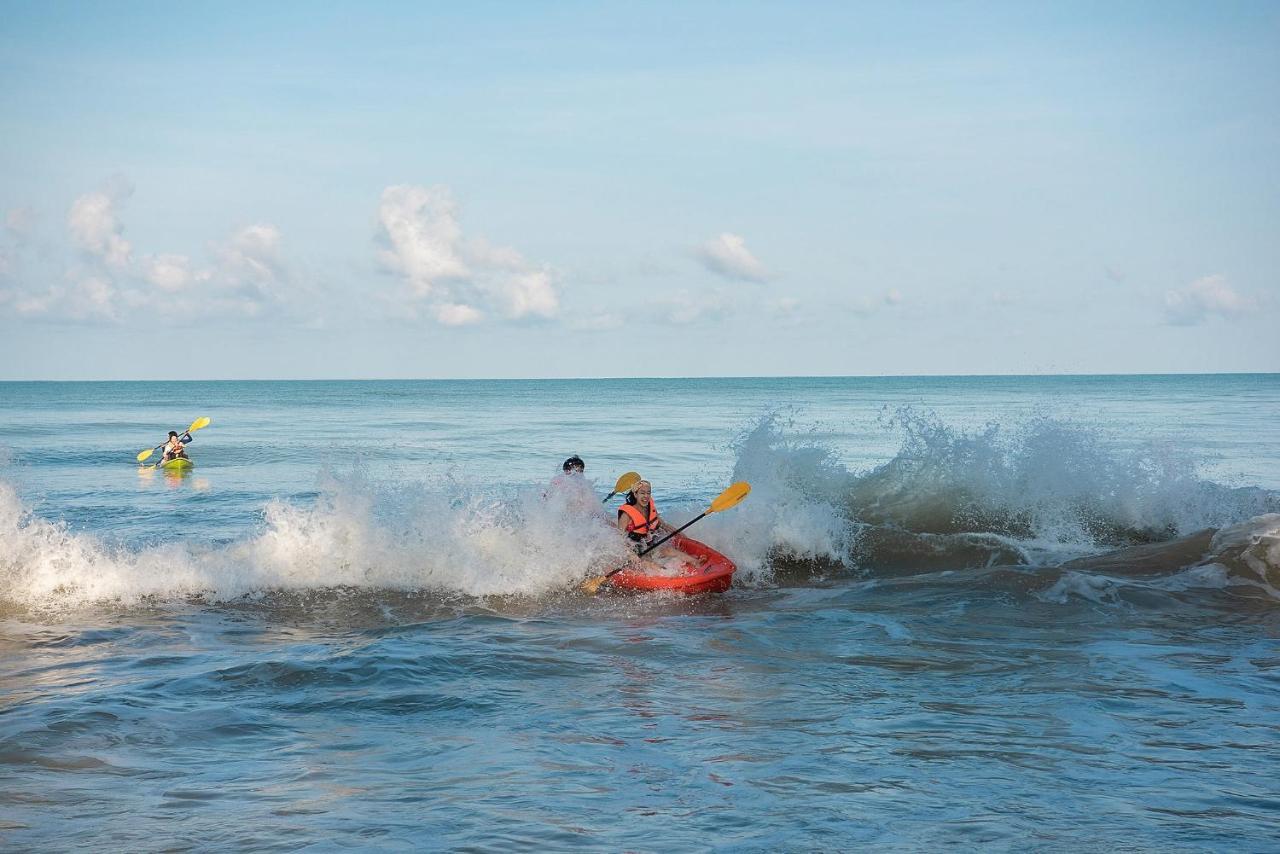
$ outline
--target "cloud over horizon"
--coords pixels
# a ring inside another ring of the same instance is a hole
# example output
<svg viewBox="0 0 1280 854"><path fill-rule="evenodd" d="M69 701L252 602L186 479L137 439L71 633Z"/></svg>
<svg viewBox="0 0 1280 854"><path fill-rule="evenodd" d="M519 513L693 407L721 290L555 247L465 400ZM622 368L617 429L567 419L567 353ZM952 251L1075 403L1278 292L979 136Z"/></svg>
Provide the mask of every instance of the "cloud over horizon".
<svg viewBox="0 0 1280 854"><path fill-rule="evenodd" d="M752 253L746 246L745 238L739 235L725 232L695 248L694 255L709 271L726 278L757 283L764 283L772 277L769 271Z"/></svg>
<svg viewBox="0 0 1280 854"><path fill-rule="evenodd" d="M78 195L71 204L65 221L67 238L81 259L66 268L56 282L37 289L8 275L1 276L0 305L20 317L53 321L121 323L133 316L248 317L260 315L268 305L282 305L284 298L281 288L290 278L280 256L281 232L271 224L253 224L237 231L224 240L207 244L210 262L199 266L186 255L172 252L138 253L126 236L120 208L134 192L127 180L117 176L105 188ZM30 212L21 208L6 215L6 228L21 239L26 237L32 218ZM12 267L5 254L5 267Z"/></svg>
<svg viewBox="0 0 1280 854"><path fill-rule="evenodd" d="M67 226L74 245L91 258L101 262L110 268L125 269L131 261L132 246L123 236L123 228L116 211L117 206L133 194L133 186L116 179L108 189L83 194L74 200L67 217Z"/></svg>
<svg viewBox="0 0 1280 854"><path fill-rule="evenodd" d="M1224 274L1210 274L1194 281L1184 288L1166 291L1164 298L1165 317L1168 324L1178 326L1189 326L1203 323L1212 316L1230 320L1242 317L1258 307L1258 299L1239 294L1228 282Z"/></svg>
<svg viewBox="0 0 1280 854"><path fill-rule="evenodd" d="M849 306L849 310L853 313L860 316L869 316L884 308L900 305L903 301L903 296L897 288L891 288L881 294L874 296L862 296L855 298Z"/></svg>
<svg viewBox="0 0 1280 854"><path fill-rule="evenodd" d="M531 263L515 248L492 245L481 238L465 239L458 218L458 207L447 187L397 185L384 188L378 210L380 250L377 257L385 269L400 276L409 287L410 313L416 316L415 303L423 303L436 322L448 327L476 324L493 315L509 321L556 318L560 311L560 295L551 269Z"/></svg>

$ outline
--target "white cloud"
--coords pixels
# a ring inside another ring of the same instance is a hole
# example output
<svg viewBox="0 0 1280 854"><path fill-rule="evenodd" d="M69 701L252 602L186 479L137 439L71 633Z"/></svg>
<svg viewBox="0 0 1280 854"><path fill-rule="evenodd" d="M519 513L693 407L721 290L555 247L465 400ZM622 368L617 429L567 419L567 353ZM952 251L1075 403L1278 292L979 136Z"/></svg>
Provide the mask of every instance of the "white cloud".
<svg viewBox="0 0 1280 854"><path fill-rule="evenodd" d="M190 259L183 255L171 254L148 256L143 260L143 276L149 282L164 291L171 292L178 292L189 286L198 276L191 269Z"/></svg>
<svg viewBox="0 0 1280 854"><path fill-rule="evenodd" d="M67 222L74 244L92 257L113 269L124 269L130 264L132 248L128 240L123 237L123 227L117 216L116 205L131 194L131 188L123 186L113 191L97 191L82 195L74 201L69 212Z"/></svg>
<svg viewBox="0 0 1280 854"><path fill-rule="evenodd" d="M1228 319L1240 317L1257 308L1257 300L1237 293L1228 283L1223 274L1213 274L1199 279L1181 289L1167 291L1164 298L1166 319L1171 325L1196 325L1215 315Z"/></svg>
<svg viewBox="0 0 1280 854"><path fill-rule="evenodd" d="M248 292L265 295L269 289L284 279L284 269L280 257L281 233L276 226L268 224L255 224L242 229L224 243L215 247L213 253L217 261L214 277L233 287L239 286Z"/></svg>
<svg viewBox="0 0 1280 854"><path fill-rule="evenodd" d="M569 322L571 328L581 331L607 331L621 328L624 324L624 319L619 313L604 311L596 311L585 315L573 317Z"/></svg>
<svg viewBox="0 0 1280 854"><path fill-rule="evenodd" d="M689 325L700 321L722 319L733 313L733 304L728 295L719 290L708 293L695 295L682 291L659 301L659 320L677 325Z"/></svg>
<svg viewBox="0 0 1280 854"><path fill-rule="evenodd" d="M771 277L764 265L746 248L745 239L741 236L726 232L713 239L702 244L695 249L695 255L707 269L726 278L756 282L765 282Z"/></svg>
<svg viewBox="0 0 1280 854"><path fill-rule="evenodd" d="M383 245L378 257L386 268L405 279L411 300L425 300L432 308L432 315L443 325L455 326L480 322L490 311L508 320L556 317L560 310L560 296L551 270L528 262L515 248L494 245L481 238L464 239L457 217L457 207L448 189L401 185L384 189L378 210L379 238Z"/></svg>
<svg viewBox="0 0 1280 854"><path fill-rule="evenodd" d="M772 305L773 314L778 317L785 319L794 317L800 309L801 304L799 300L793 297L782 297L774 301Z"/></svg>
<svg viewBox="0 0 1280 854"><path fill-rule="evenodd" d="M559 298L548 271L530 271L515 274L485 283L485 287L491 295L493 300L508 319L518 319L529 315L552 319L559 311Z"/></svg>
<svg viewBox="0 0 1280 854"><path fill-rule="evenodd" d="M73 310L83 317L100 317L108 319L116 319L117 315L115 303L116 290L112 283L102 277L89 277L77 283L74 288L71 303Z"/></svg>
<svg viewBox="0 0 1280 854"><path fill-rule="evenodd" d="M117 321L120 316L117 302L119 294L113 283L104 276L91 275L72 281L69 286L53 286L41 293L19 292L11 294L10 300L17 315L25 317L55 316L63 320L74 321Z"/></svg>
<svg viewBox="0 0 1280 854"><path fill-rule="evenodd" d="M138 266L138 276L165 294L182 294L182 302L172 304L185 313L197 312L206 316L226 315L256 317L272 305L281 305L286 300L279 287L290 278L281 257L282 234L275 225L255 224L240 229L221 242L209 243L208 250L213 262L211 266L197 268L188 256L177 254L147 255ZM171 303L161 300L155 303L164 312Z"/></svg>
<svg viewBox="0 0 1280 854"><path fill-rule="evenodd" d="M388 187L383 192L377 215L388 247L378 254L387 267L404 275L417 296L428 297L442 280L466 278L471 273L459 254L461 231L456 219L456 207L447 189L401 185Z"/></svg>
<svg viewBox="0 0 1280 854"><path fill-rule="evenodd" d="M885 307L900 305L903 301L903 296L899 290L892 288L882 294L874 296L863 296L855 298L849 306L850 311L860 316L868 316L875 313Z"/></svg>
<svg viewBox="0 0 1280 854"><path fill-rule="evenodd" d="M465 249L465 254L474 264L481 267L511 271L518 271L527 268L527 262L515 248L496 246L481 237L467 241Z"/></svg>
<svg viewBox="0 0 1280 854"><path fill-rule="evenodd" d="M787 296L777 298L767 302L764 307L766 315L771 322L780 326L797 327L801 325L805 318L804 305L798 298Z"/></svg>
<svg viewBox="0 0 1280 854"><path fill-rule="evenodd" d="M54 288L42 294L19 293L12 296L10 300L13 304L15 312L21 316L35 316L47 314L61 294L61 289Z"/></svg>
<svg viewBox="0 0 1280 854"><path fill-rule="evenodd" d="M474 324L483 319L483 314L472 306L459 303L444 303L436 306L435 313L436 319L441 325L454 327Z"/></svg>
<svg viewBox="0 0 1280 854"><path fill-rule="evenodd" d="M32 209L23 207L11 209L5 215L5 229L13 236L19 240L24 240L29 237L33 229L35 221L35 214Z"/></svg>
<svg viewBox="0 0 1280 854"><path fill-rule="evenodd" d="M66 221L72 242L88 260L71 268L64 284L47 288L43 293L15 286L7 290L2 306L21 316L80 321L119 321L135 316L171 315L181 317L258 316L271 306L287 308L281 286L291 279L281 257L282 232L272 224L254 224L238 230L225 240L208 244L209 262L199 266L187 255L175 253L135 254L132 244L123 237L124 227L118 214L119 203L133 191L123 179L114 179L113 188L83 194L73 201ZM6 226L12 230L16 218L13 211L6 217ZM19 229L25 221L24 215L16 217Z"/></svg>

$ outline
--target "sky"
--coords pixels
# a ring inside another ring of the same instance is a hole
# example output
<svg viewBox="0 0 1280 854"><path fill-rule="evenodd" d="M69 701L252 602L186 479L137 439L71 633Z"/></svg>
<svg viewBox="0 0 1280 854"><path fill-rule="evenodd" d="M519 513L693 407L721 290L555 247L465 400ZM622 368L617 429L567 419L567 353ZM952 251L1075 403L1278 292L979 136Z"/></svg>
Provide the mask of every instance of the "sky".
<svg viewBox="0 0 1280 854"><path fill-rule="evenodd" d="M713 376L1280 372L1280 5L1273 2L869 3L87 3L7 1L0 22L0 380Z"/></svg>

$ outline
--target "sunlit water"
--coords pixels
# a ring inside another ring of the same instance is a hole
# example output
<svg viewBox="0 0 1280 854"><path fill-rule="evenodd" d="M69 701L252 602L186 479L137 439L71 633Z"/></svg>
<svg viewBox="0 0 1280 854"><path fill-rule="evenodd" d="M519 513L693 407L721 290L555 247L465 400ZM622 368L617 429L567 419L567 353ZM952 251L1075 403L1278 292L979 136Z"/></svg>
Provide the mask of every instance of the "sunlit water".
<svg viewBox="0 0 1280 854"><path fill-rule="evenodd" d="M366 383L0 384L0 847L13 850L303 847L658 850L838 849L861 843L931 850L939 845L1052 850L1280 850L1280 376L706 380ZM689 530L740 564L730 592L687 598L576 593L577 580L613 566L625 550L604 520L544 493L562 458L581 453L601 498L625 470L642 471L671 521L690 520L733 480L752 482L751 497ZM180 478L137 467L135 454L204 414L213 420L189 447L196 469Z"/></svg>

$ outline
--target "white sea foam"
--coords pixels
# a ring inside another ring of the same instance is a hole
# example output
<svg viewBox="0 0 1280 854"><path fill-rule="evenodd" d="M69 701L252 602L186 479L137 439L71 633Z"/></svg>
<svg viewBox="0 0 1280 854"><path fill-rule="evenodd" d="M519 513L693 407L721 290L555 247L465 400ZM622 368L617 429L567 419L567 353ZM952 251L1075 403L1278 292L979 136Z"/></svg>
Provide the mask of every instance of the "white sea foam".
<svg viewBox="0 0 1280 854"><path fill-rule="evenodd" d="M977 430L955 429L929 414L904 408L886 419L886 427L902 432L902 446L890 461L865 472L848 472L821 444L789 434L777 418L764 419L740 441L735 477L750 479L755 488L752 507L740 514L743 536L757 553L770 546L798 556L845 558L862 524L876 525L919 534L996 535L1037 562L1057 561L1115 546L1173 537L1237 522L1280 508L1276 494L1259 488L1230 488L1200 478L1195 460L1166 446L1112 442L1093 428L1057 419L1034 418L1010 427L992 424Z"/></svg>
<svg viewBox="0 0 1280 854"><path fill-rule="evenodd" d="M735 447L737 457L731 480L750 482L753 491L743 503L726 512L705 527L708 544L722 547L738 564L743 581L767 574L770 554L776 554L795 559L821 559L849 562L858 526L852 523L842 506L851 477L827 449L802 437L794 439L785 435L777 416L764 419L741 437Z"/></svg>
<svg viewBox="0 0 1280 854"><path fill-rule="evenodd" d="M774 560L859 565L859 544L876 539L878 553L909 567L925 549L933 567L984 565L983 548L997 561L1050 565L1066 557L1227 524L1211 550L1235 577L1276 588L1280 547L1280 516L1261 515L1277 508L1277 495L1260 489L1230 489L1197 477L1195 463L1158 447L1118 450L1089 429L1047 419L967 433L906 410L888 422L904 436L901 449L889 462L861 473L843 467L832 450L775 416L752 425L736 443L732 480L750 481L753 493L735 508L710 516L688 533L729 555L739 565L738 584L769 581ZM428 483L378 484L355 474L328 481L317 500L304 506L276 500L264 507L265 526L224 547L172 545L127 550L32 514L9 485L0 482L0 600L30 607L197 596L222 600L274 590L296 591L332 587L445 591L470 595L536 594L569 588L575 580L625 561L628 549L589 490L527 488L521 495L444 477ZM1063 578L1061 590L1076 584L1072 596L1107 597L1106 583ZM669 522L680 524L699 509L663 507Z"/></svg>
<svg viewBox="0 0 1280 854"><path fill-rule="evenodd" d="M1195 459L1168 446L1110 442L1094 428L1042 416L1010 427L993 423L976 431L957 430L926 414L904 408L888 421L904 432L904 445L893 461L868 476L911 508L913 502L926 506L937 500L959 524L991 522L1022 528L1039 539L1068 543L1109 542L1143 534L1160 538L1235 522L1263 513L1275 505L1275 496L1261 489L1231 489L1200 478Z"/></svg>
<svg viewBox="0 0 1280 854"><path fill-rule="evenodd" d="M378 488L358 480L331 483L312 507L300 507L276 500L266 507L264 531L223 548L164 545L132 551L109 546L98 538L34 516L8 484L0 483L0 600L32 608L52 608L104 601L134 604L148 598L165 599L199 596L211 600L228 600L265 591L294 591L338 587L447 591L479 596L495 594L536 594L569 587L575 580L626 561L627 547L607 520L573 494L561 491L544 497L539 489L505 502L461 489Z"/></svg>
<svg viewBox="0 0 1280 854"><path fill-rule="evenodd" d="M1215 564L1206 564L1187 568L1167 575L1138 577L1121 577L1073 571L1067 572L1051 586L1037 594L1038 598L1048 602L1064 604L1074 598L1082 599L1102 604L1119 604L1126 592L1148 591L1153 593L1172 594L1208 590L1223 590L1236 584L1225 567Z"/></svg>
<svg viewBox="0 0 1280 854"><path fill-rule="evenodd" d="M1235 583L1257 587L1275 599L1280 600L1280 514L1267 514L1220 530L1215 535L1209 546L1210 565L1220 567L1229 572Z"/></svg>

